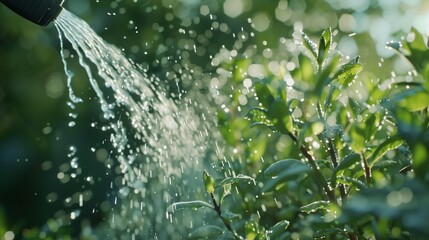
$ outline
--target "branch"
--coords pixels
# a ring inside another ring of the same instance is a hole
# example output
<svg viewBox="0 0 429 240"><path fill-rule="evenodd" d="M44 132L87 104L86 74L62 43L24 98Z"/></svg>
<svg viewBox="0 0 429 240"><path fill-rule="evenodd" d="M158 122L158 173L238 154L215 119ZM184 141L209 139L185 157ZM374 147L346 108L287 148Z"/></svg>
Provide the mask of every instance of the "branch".
<svg viewBox="0 0 429 240"><path fill-rule="evenodd" d="M223 222L226 228L233 234L235 239L240 239L233 230L229 222L224 218L223 219L222 212L220 207L220 203L219 205L216 200L213 192L210 192L210 194L212 201L214 209Z"/></svg>
<svg viewBox="0 0 429 240"><path fill-rule="evenodd" d="M362 164L363 170L364 168L365 177L367 184L370 185L371 183L371 169L369 167L366 159L363 152L361 152L360 157L361 155Z"/></svg>
<svg viewBox="0 0 429 240"><path fill-rule="evenodd" d="M333 143L331 139L328 139L327 143L328 145L328 151L331 157L331 160L333 164L333 166L335 169L338 165L338 155L336 151L335 150ZM338 186L339 186L340 196L341 194L341 201L344 205L347 198L347 196L346 191L344 185L340 183Z"/></svg>
<svg viewBox="0 0 429 240"><path fill-rule="evenodd" d="M310 164L315 175L317 182L321 185L325 192L328 197L329 201L336 203L336 198L334 193L327 183L326 179L323 176L315 160L311 154L310 155L309 151L306 146L302 145L299 148ZM288 134L294 142L298 145L298 139L291 133Z"/></svg>

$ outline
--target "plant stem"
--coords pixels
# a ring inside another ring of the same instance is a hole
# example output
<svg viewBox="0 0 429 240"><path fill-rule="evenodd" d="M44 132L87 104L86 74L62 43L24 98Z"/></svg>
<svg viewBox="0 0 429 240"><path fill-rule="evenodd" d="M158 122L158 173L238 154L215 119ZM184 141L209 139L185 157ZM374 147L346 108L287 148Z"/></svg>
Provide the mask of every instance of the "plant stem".
<svg viewBox="0 0 429 240"><path fill-rule="evenodd" d="M363 152L361 152L360 157L361 155L362 165L363 169L364 167L365 178L368 185L372 184L371 183L371 171L367 163L367 161L365 157Z"/></svg>
<svg viewBox="0 0 429 240"><path fill-rule="evenodd" d="M323 176L315 160L305 145L300 145L299 148L310 164L314 173L318 183L322 186L325 192L328 197L329 201L336 203L336 198L334 193L330 188L326 180ZM291 133L289 133L289 135L296 144L299 144L298 139Z"/></svg>
<svg viewBox="0 0 429 240"><path fill-rule="evenodd" d="M338 155L336 151L335 150L333 143L331 139L328 139L327 141L328 147L328 151L331 157L331 160L333 164L333 166L335 169L338 165ZM340 183L338 186L339 186L339 188L341 199L342 204L345 204L347 197L346 191L344 185Z"/></svg>
<svg viewBox="0 0 429 240"><path fill-rule="evenodd" d="M220 207L220 203L219 205L216 200L213 192L210 192L210 194L212 201L214 209L223 222L226 228L233 234L236 239L241 239L237 237L230 224L227 220L222 217L222 212Z"/></svg>

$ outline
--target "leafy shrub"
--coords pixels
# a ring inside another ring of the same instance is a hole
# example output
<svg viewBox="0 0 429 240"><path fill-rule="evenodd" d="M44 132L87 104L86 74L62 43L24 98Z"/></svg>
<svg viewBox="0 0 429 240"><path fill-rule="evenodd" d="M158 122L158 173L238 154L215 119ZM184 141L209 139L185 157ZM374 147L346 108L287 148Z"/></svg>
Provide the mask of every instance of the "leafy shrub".
<svg viewBox="0 0 429 240"><path fill-rule="evenodd" d="M227 143L234 149L231 160L220 161L219 165L224 177L214 178L205 170L203 178L209 201L178 202L169 207L171 213L184 208L207 208L221 221L192 230L190 238L252 239L421 239L429 236L429 172L429 132L428 128L429 84L429 52L424 37L414 29L402 42L392 42L387 45L395 49L413 65L416 71L409 76L395 79L381 90L379 82L364 74L357 76L363 69L358 56L348 60L335 50L331 30L327 29L322 34L317 45L304 33L296 37L300 43L299 52L286 59L295 66L281 76L269 76L252 84L255 97L248 103L253 106L244 117L238 109L239 104L232 104L228 111L218 111L219 127ZM250 64L244 60L240 64Z"/></svg>

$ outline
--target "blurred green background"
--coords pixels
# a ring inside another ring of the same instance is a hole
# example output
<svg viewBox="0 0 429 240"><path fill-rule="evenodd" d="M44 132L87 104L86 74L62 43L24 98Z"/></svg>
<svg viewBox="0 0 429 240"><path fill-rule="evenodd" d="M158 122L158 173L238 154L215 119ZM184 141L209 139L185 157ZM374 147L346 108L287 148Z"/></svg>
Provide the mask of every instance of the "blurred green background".
<svg viewBox="0 0 429 240"><path fill-rule="evenodd" d="M31 229L36 232L40 229L56 229L49 221L79 209L79 217L72 224L68 232L75 236L88 226L95 227L107 218L116 192L109 185L121 176L113 170L106 168L106 155L111 147L106 140L110 134L90 125L99 121L100 110L96 101L91 100L94 95L80 67L70 66L77 76L72 83L76 94L86 100L73 111L68 105L69 100L60 53L58 35L53 24L43 29L19 17L4 6L0 6L0 235L7 231L31 235ZM212 64L212 58L224 47L230 49L236 43L236 34L244 37L242 50L255 44L258 58L262 57L264 49L270 49L278 55L280 38L293 39L292 34L296 28L302 28L309 36L318 36L323 29L331 26L336 32L337 48L347 56L360 55L367 71L374 72L381 78L389 78L391 68L401 73L408 71L409 66L384 47L388 40L399 40L413 25L423 32L429 32L429 2L422 0L372 0L352 1L330 0L282 0L262 1L240 0L173 0L97 1L75 0L64 2L64 7L85 20L107 41L123 49L125 54L149 72L165 80L166 86L175 84L175 79L180 79L181 87L191 94L210 87L210 79L216 72L216 66ZM204 98L201 102L216 105L208 95L195 94L194 98ZM70 162L76 157L79 162L79 168L70 170ZM82 208L76 208L81 195L86 200ZM226 96L231 92L226 83L221 92ZM188 48L194 44L199 48L195 51ZM76 122L74 127L69 126L70 122ZM380 68L381 63L390 67Z"/></svg>

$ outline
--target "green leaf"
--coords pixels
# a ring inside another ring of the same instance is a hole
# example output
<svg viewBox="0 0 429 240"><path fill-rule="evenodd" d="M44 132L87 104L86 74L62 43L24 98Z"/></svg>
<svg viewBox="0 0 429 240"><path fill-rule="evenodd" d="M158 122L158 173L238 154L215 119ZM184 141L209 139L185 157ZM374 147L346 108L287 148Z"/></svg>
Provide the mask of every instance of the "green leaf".
<svg viewBox="0 0 429 240"><path fill-rule="evenodd" d="M194 209L194 210L202 207L206 207L212 209L213 209L212 205L209 204L209 203L202 201L188 201L186 202L177 202L172 204L167 208L167 212L172 213L173 213L176 211L186 209Z"/></svg>
<svg viewBox="0 0 429 240"><path fill-rule="evenodd" d="M406 97L405 97L399 101L398 105L407 109L412 112L419 111L423 110L429 107L429 94L425 91L420 91Z"/></svg>
<svg viewBox="0 0 429 240"><path fill-rule="evenodd" d="M325 125L324 127L324 131L322 132L322 136L325 138L334 140L337 136L341 136L344 130L343 130L342 126L338 124L333 124L335 125Z"/></svg>
<svg viewBox="0 0 429 240"><path fill-rule="evenodd" d="M399 52L403 51L401 50L403 47L402 42L395 41L391 41L386 44L388 48L392 48L397 51Z"/></svg>
<svg viewBox="0 0 429 240"><path fill-rule="evenodd" d="M257 238L260 232L261 231L259 226L257 222L251 221L247 221L245 224L244 231L245 229L245 239L259 239Z"/></svg>
<svg viewBox="0 0 429 240"><path fill-rule="evenodd" d="M387 46L392 48L396 50L407 58L409 62L413 65L418 72L426 76L427 72L427 67L429 60L429 53L427 45L425 39L422 34L421 34L413 27L408 35L405 40L400 43L394 42L390 42Z"/></svg>
<svg viewBox="0 0 429 240"><path fill-rule="evenodd" d="M203 179L206 191L210 193L212 193L214 192L215 182L214 178L210 176L208 172L204 170L203 175Z"/></svg>
<svg viewBox="0 0 429 240"><path fill-rule="evenodd" d="M284 134L288 134L288 133L292 132L293 125L291 116L286 104L282 99L278 99L273 102L268 111L268 114L276 130Z"/></svg>
<svg viewBox="0 0 429 240"><path fill-rule="evenodd" d="M300 126L300 130L298 134L298 138L297 141L298 145L302 145L302 142L303 144L305 138L312 134L311 129L312 131L311 127L312 123L310 122L305 122Z"/></svg>
<svg viewBox="0 0 429 240"><path fill-rule="evenodd" d="M221 212L222 219L223 218L227 220L232 220L238 218L240 218L240 215L238 214L233 213L227 210L222 210L222 214Z"/></svg>
<svg viewBox="0 0 429 240"><path fill-rule="evenodd" d="M266 109L258 108L253 108L249 110L250 111L246 114L246 118L251 121L253 122L252 127L256 125L264 125L270 127L274 125L272 123L268 116L268 112Z"/></svg>
<svg viewBox="0 0 429 240"><path fill-rule="evenodd" d="M385 108L392 111L396 111L398 106L408 109L407 110L412 112L426 109L429 105L429 94L425 88L420 84L410 84L408 85L405 84L405 89L402 88L399 92L395 94L389 99L383 98L380 104ZM403 84L399 84L398 86L403 86ZM406 89L411 86L413 86L412 88Z"/></svg>
<svg viewBox="0 0 429 240"><path fill-rule="evenodd" d="M347 177L343 177L345 178L338 178L337 182L347 185L353 185L359 189L367 189L367 186L361 181L353 178Z"/></svg>
<svg viewBox="0 0 429 240"><path fill-rule="evenodd" d="M410 44L411 49L413 49L423 51L427 51L428 49L427 45L426 44L425 40L422 34L418 32L418 30L417 29L413 27L411 30L411 34L414 35Z"/></svg>
<svg viewBox="0 0 429 240"><path fill-rule="evenodd" d="M342 92L339 86L336 86L336 84L331 84L330 87L328 94L324 102L324 108L326 109L334 102L338 99Z"/></svg>
<svg viewBox="0 0 429 240"><path fill-rule="evenodd" d="M324 87L332 83L331 82L335 79L332 76L337 68L341 60L341 56L339 54L335 54L331 59L329 63L324 68L319 70L318 78L315 90L317 96L321 96L321 92L322 94Z"/></svg>
<svg viewBox="0 0 429 240"><path fill-rule="evenodd" d="M212 225L206 225L196 229L189 234L189 239L202 239L200 238L211 239L217 237L219 237L223 232L224 231L220 228L216 226Z"/></svg>
<svg viewBox="0 0 429 240"><path fill-rule="evenodd" d="M359 55L349 61L347 64L358 64L360 59L360 56Z"/></svg>
<svg viewBox="0 0 429 240"><path fill-rule="evenodd" d="M265 170L264 175L270 177L274 177L285 176L285 175L293 177L300 174L311 171L311 168L305 164L298 160L294 159L285 159L276 162L271 165Z"/></svg>
<svg viewBox="0 0 429 240"><path fill-rule="evenodd" d="M311 172L311 168L305 164L298 160L292 159L281 160L276 162L271 165L264 171L264 175L270 178L264 182L264 186L262 190L263 192L267 192L272 190L281 185L291 180L297 180L299 176L307 176L307 173Z"/></svg>
<svg viewBox="0 0 429 240"><path fill-rule="evenodd" d="M420 142L416 144L415 144L412 149L414 163L413 161L413 168L417 176L426 181L427 181L428 177L429 157L428 159L429 153L429 148L427 143L425 144Z"/></svg>
<svg viewBox="0 0 429 240"><path fill-rule="evenodd" d="M318 64L321 66L325 60L329 53L330 47L331 47L332 37L331 28L327 28L322 34L319 43L318 55L317 60Z"/></svg>
<svg viewBox="0 0 429 240"><path fill-rule="evenodd" d="M396 135L394 136L389 138L378 146L377 148L368 160L370 166L373 166L375 163L377 161L385 154L390 150L396 149L397 148L402 145L404 141L403 140L400 135Z"/></svg>
<svg viewBox="0 0 429 240"><path fill-rule="evenodd" d="M255 185L255 181L254 178L241 174L239 174L235 177L228 177L222 180L217 186L218 187L226 185L229 185L244 181L249 182L253 182Z"/></svg>
<svg viewBox="0 0 429 240"><path fill-rule="evenodd" d="M361 64L357 63L346 63L348 64L344 64L337 72L334 77L343 87L348 87L349 84L363 68L363 67Z"/></svg>
<svg viewBox="0 0 429 240"><path fill-rule="evenodd" d="M350 132L351 141L350 145L354 152L360 152L364 150L366 146L365 142L366 140L365 136L363 135L365 134L364 129L362 129L358 126L353 127Z"/></svg>
<svg viewBox="0 0 429 240"><path fill-rule="evenodd" d="M266 232L269 238L269 239L274 240L279 238L285 231L288 227L289 225L289 221L285 220L283 220L277 223L269 229Z"/></svg>
<svg viewBox="0 0 429 240"><path fill-rule="evenodd" d="M260 161L261 159L264 155L269 141L267 136L263 134L262 134L257 137L258 138L253 139L253 141L249 141L247 144L248 150L249 148L249 153L248 157L249 161L254 162ZM273 127L270 127L271 130L274 130Z"/></svg>
<svg viewBox="0 0 429 240"><path fill-rule="evenodd" d="M317 46L304 32L300 33L302 34L303 44L304 45L306 49L308 49L311 54L314 58L315 61L318 57Z"/></svg>
<svg viewBox="0 0 429 240"><path fill-rule="evenodd" d="M226 184L224 185L223 186L223 191L220 199L220 203L222 203L225 197L231 193L231 184Z"/></svg>
<svg viewBox="0 0 429 240"><path fill-rule="evenodd" d="M259 101L262 105L263 107L268 108L269 108L274 101L274 97L271 91L266 84L258 82L256 83L255 84L255 91Z"/></svg>
<svg viewBox="0 0 429 240"><path fill-rule="evenodd" d="M301 75L301 79L306 82L311 83L313 83L314 79L314 69L312 61L306 56L302 54L301 53L298 57L299 63L299 68Z"/></svg>
<svg viewBox="0 0 429 240"><path fill-rule="evenodd" d="M290 112L292 112L296 109L295 108L299 106L301 102L299 102L301 101L295 98L293 98L287 101L287 109L290 109Z"/></svg>
<svg viewBox="0 0 429 240"><path fill-rule="evenodd" d="M316 201L307 205L301 207L300 210L308 214L309 214L316 211L320 209L324 209L327 210L330 204L328 201L319 200L321 201Z"/></svg>
<svg viewBox="0 0 429 240"><path fill-rule="evenodd" d="M334 171L337 172L345 169L350 167L358 162L359 162L360 158L359 154L355 153L351 153L345 157L344 158L335 169Z"/></svg>
<svg viewBox="0 0 429 240"><path fill-rule="evenodd" d="M311 171L311 168L305 164L298 160L292 159L284 159L286 160L281 160L276 162L271 165L264 171L264 175L273 178L278 181L275 181L278 183L292 179L309 172Z"/></svg>
<svg viewBox="0 0 429 240"><path fill-rule="evenodd" d="M367 109L363 104L352 98L351 99L350 97L348 102L351 110L355 117L359 115L365 110Z"/></svg>
<svg viewBox="0 0 429 240"><path fill-rule="evenodd" d="M410 42L407 42L405 45L408 49L411 54L408 55L407 58L414 66L418 72L423 73L424 69L428 62L429 52L423 36L414 28L412 28L407 38Z"/></svg>

